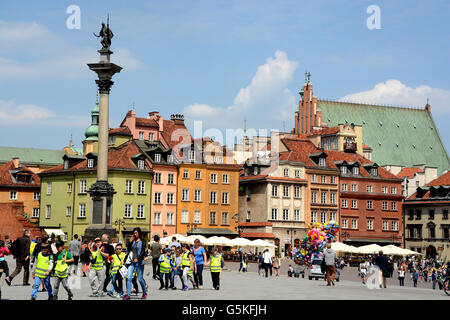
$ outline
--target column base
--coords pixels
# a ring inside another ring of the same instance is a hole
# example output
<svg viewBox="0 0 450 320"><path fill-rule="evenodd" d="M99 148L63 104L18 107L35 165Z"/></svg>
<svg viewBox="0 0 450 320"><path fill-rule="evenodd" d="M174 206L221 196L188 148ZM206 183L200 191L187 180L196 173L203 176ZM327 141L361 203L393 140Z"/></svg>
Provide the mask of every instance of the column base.
<svg viewBox="0 0 450 320"><path fill-rule="evenodd" d="M93 240L98 237L99 239L104 234L108 235L110 240L111 240L116 237L116 230L113 228L108 226L102 227L98 227L90 226L85 230L83 239L88 241Z"/></svg>

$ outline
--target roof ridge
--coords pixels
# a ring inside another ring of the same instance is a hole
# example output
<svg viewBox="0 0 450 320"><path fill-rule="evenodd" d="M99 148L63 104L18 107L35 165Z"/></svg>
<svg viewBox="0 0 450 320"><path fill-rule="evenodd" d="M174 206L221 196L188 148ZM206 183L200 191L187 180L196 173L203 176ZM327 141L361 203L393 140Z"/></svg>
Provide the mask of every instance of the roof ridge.
<svg viewBox="0 0 450 320"><path fill-rule="evenodd" d="M318 102L323 101L323 102L336 103L341 103L350 104L361 105L370 106L383 107L401 109L414 110L427 112L425 108L421 108L417 106L411 106L411 107L399 105L389 104L390 105L384 104L380 104L364 102L354 101L344 101L325 99L318 99Z"/></svg>

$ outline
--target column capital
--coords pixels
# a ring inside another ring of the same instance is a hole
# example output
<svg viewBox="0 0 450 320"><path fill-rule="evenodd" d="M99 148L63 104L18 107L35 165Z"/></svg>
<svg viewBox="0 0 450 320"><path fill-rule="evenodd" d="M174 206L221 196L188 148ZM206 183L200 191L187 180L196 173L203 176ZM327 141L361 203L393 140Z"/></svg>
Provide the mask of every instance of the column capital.
<svg viewBox="0 0 450 320"><path fill-rule="evenodd" d="M94 81L97 83L100 94L109 94L110 92L111 87L114 83L114 82L108 79L100 79Z"/></svg>

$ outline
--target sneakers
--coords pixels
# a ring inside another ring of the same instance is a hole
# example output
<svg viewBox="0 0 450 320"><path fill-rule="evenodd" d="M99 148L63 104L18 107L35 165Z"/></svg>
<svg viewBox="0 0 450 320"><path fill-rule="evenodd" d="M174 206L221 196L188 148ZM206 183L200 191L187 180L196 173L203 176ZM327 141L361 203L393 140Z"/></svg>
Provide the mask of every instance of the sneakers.
<svg viewBox="0 0 450 320"><path fill-rule="evenodd" d="M158 289L161 290L165 288L162 286Z"/></svg>
<svg viewBox="0 0 450 320"><path fill-rule="evenodd" d="M127 295L126 294L123 298L123 300L130 300L130 297Z"/></svg>
<svg viewBox="0 0 450 320"><path fill-rule="evenodd" d="M90 297L99 297L99 294L98 293L94 293L89 296Z"/></svg>
<svg viewBox="0 0 450 320"><path fill-rule="evenodd" d="M197 287L200 289L203 289L203 286L201 285Z"/></svg>
<svg viewBox="0 0 450 320"><path fill-rule="evenodd" d="M40 291L42 292L46 292L47 291L46 288L44 288Z"/></svg>
<svg viewBox="0 0 450 320"><path fill-rule="evenodd" d="M122 298L120 294L116 292L116 293L113 294L113 297L116 298L121 299Z"/></svg>
<svg viewBox="0 0 450 320"><path fill-rule="evenodd" d="M35 301L36 299L37 298L31 297L31 301Z"/></svg>
<svg viewBox="0 0 450 320"><path fill-rule="evenodd" d="M141 300L145 300L147 298L147 294L145 293L144 293L141 298Z"/></svg>
<svg viewBox="0 0 450 320"><path fill-rule="evenodd" d="M10 285L11 287L11 281L10 277L6 277L5 280L9 287Z"/></svg>
<svg viewBox="0 0 450 320"><path fill-rule="evenodd" d="M68 301L72 301L73 300L73 296L68 296Z"/></svg>
<svg viewBox="0 0 450 320"><path fill-rule="evenodd" d="M110 297L115 297L113 293L108 292L107 295Z"/></svg>
<svg viewBox="0 0 450 320"><path fill-rule="evenodd" d="M183 291L188 291L189 287L188 289L188 286L184 286Z"/></svg>
<svg viewBox="0 0 450 320"><path fill-rule="evenodd" d="M23 283L23 286L30 286L30 284L28 283Z"/></svg>
<svg viewBox="0 0 450 320"><path fill-rule="evenodd" d="M172 290L177 290L177 288L175 287L171 287Z"/></svg>

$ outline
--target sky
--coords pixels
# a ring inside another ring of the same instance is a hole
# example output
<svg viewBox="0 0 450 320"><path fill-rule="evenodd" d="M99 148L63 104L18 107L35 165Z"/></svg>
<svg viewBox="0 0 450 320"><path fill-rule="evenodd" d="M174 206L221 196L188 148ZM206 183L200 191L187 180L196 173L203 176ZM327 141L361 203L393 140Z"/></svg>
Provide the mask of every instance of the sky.
<svg viewBox="0 0 450 320"><path fill-rule="evenodd" d="M379 1L237 0L99 1L12 1L0 0L0 146L9 146L60 149L68 145L71 134L76 145L81 147L85 129L90 125L90 113L96 102L96 76L86 65L98 61L99 40L92 34L98 32L108 12L113 33L111 61L123 67L122 71L114 76L110 99L110 127L118 127L128 110L135 109L137 116L146 117L149 111L158 111L167 119L172 114L184 114L189 129L194 130L194 121L201 121L201 130L194 131L194 136L213 136L228 129L242 128L246 118L247 128L289 131L294 127L294 113L298 106L298 92L304 83L305 71L310 72L315 94L319 99L340 100L387 105L423 108L429 98L433 117L446 147L450 151L450 65L448 61L450 54L450 2L443 0L421 1ZM71 9L75 4L79 9L79 20ZM374 4L380 11L367 10ZM234 142L222 140L223 145Z"/></svg>

